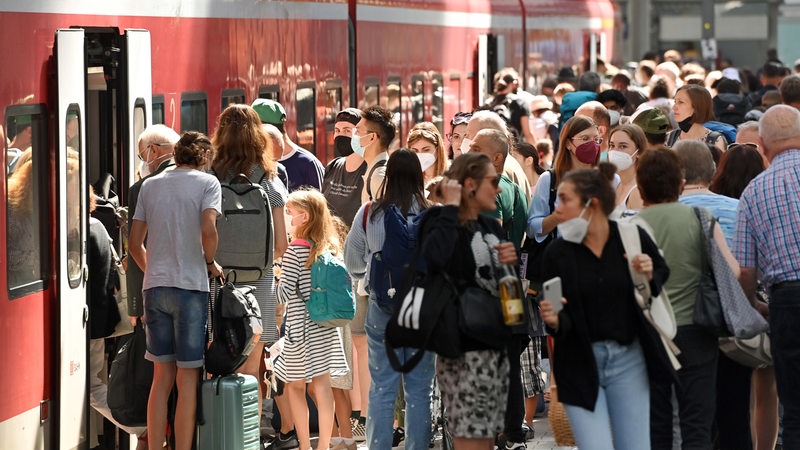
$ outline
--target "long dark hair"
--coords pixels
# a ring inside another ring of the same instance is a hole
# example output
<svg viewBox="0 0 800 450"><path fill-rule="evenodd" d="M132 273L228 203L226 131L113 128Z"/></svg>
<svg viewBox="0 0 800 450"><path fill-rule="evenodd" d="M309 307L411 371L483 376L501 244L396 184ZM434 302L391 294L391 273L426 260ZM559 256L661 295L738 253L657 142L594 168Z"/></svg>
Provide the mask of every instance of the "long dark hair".
<svg viewBox="0 0 800 450"><path fill-rule="evenodd" d="M726 153L722 156L719 166L709 186L709 190L715 193L733 198L739 199L743 191L749 182L759 174L765 170L766 166L760 153L756 150L754 146L747 144L738 144L730 147Z"/></svg>
<svg viewBox="0 0 800 450"><path fill-rule="evenodd" d="M387 164L386 175L381 186L381 198L376 201L370 213L370 220L374 219L377 212L387 208L394 203L404 215L408 214L415 202L424 210L430 205L424 193L424 179L419 159L413 151L406 148L400 148L389 157Z"/></svg>

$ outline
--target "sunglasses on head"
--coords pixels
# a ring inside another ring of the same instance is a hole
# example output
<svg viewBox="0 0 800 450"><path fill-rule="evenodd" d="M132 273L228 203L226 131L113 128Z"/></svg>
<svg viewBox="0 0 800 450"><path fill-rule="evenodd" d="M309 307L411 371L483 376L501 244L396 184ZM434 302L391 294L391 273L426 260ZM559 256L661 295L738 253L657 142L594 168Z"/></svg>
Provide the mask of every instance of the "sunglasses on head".
<svg viewBox="0 0 800 450"><path fill-rule="evenodd" d="M748 142L746 143L734 143L730 144L727 146L727 150L731 150L733 148L737 146L742 146L749 147L753 149L758 150L759 148L758 144L754 143Z"/></svg>

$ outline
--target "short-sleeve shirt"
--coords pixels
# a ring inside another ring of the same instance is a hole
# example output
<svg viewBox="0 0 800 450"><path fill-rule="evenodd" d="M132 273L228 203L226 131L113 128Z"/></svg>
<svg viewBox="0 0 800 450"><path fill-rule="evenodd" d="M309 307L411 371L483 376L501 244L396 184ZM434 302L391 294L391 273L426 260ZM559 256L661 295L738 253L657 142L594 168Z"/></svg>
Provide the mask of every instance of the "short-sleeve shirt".
<svg viewBox="0 0 800 450"><path fill-rule="evenodd" d="M506 176L502 174L499 186L502 192L497 195L496 200L497 210L485 213L485 215L499 219L506 234L507 235L503 237L513 243L518 251L525 233L527 221L528 202L520 187L517 185Z"/></svg>
<svg viewBox="0 0 800 450"><path fill-rule="evenodd" d="M322 188L322 183L324 168L319 160L310 152L298 146L294 145L289 154L278 160L286 169L288 180L287 191L292 192L303 186L309 186L318 190Z"/></svg>
<svg viewBox="0 0 800 450"><path fill-rule="evenodd" d="M361 198L367 166L365 161L354 171L349 173L346 169L346 157L339 157L330 162L326 168L323 180L322 191L332 212L343 220L349 227L352 223L355 216L362 203Z"/></svg>
<svg viewBox="0 0 800 450"><path fill-rule="evenodd" d="M208 292L209 286L202 245L202 216L205 210L212 209L221 215L221 189L219 181L214 176L196 170L176 169L149 178L142 184L134 219L147 223L147 265L144 278L143 290L155 287L172 287L189 290Z"/></svg>
<svg viewBox="0 0 800 450"><path fill-rule="evenodd" d="M679 198L679 202L691 206L701 206L707 208L713 216L717 218L728 245L732 249L734 231L737 215L738 200L727 196L711 193L713 194L698 194L684 195Z"/></svg>

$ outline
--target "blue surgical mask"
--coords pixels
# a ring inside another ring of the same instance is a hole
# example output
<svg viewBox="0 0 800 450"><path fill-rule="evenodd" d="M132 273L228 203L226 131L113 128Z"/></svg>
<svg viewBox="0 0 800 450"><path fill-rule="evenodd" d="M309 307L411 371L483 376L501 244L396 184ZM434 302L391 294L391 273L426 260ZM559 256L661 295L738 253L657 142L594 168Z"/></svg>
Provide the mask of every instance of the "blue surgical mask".
<svg viewBox="0 0 800 450"><path fill-rule="evenodd" d="M361 147L361 136L354 134L353 135L351 141L351 147L354 153L358 154L359 156L363 157L365 153L365 147Z"/></svg>

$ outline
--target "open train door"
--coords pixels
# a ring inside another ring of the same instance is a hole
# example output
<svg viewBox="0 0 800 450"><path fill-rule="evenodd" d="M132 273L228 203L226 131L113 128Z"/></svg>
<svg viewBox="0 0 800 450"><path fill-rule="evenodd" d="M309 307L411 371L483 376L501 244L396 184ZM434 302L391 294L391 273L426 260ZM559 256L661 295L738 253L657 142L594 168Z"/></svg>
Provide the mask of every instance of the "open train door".
<svg viewBox="0 0 800 450"><path fill-rule="evenodd" d="M127 154L126 168L126 179L128 187L136 181L137 160L136 156L138 149L136 144L139 136L146 127L152 124L152 89L151 60L151 41L149 31L138 29L126 29L125 33L126 51L126 68L125 87L127 124L126 129L127 148L131 150Z"/></svg>
<svg viewBox="0 0 800 450"><path fill-rule="evenodd" d="M57 306L54 310L56 349L54 371L58 379L57 384L55 419L58 443L57 448L64 449L85 448L87 441L87 371L89 367L87 357L87 333L88 311L86 300L86 244L87 222L84 156L86 75L85 62L84 29L58 29L55 35L54 54L56 69L57 108L55 113L56 133L55 145L56 150L57 270Z"/></svg>

